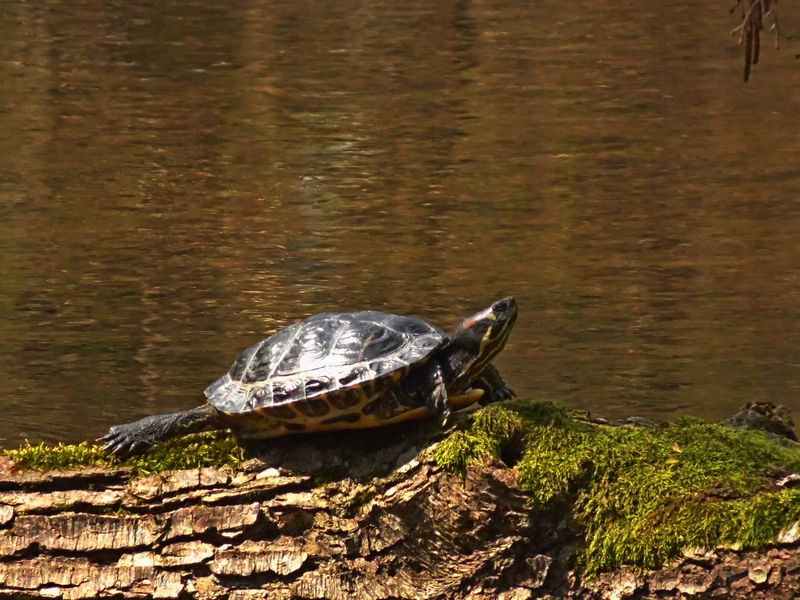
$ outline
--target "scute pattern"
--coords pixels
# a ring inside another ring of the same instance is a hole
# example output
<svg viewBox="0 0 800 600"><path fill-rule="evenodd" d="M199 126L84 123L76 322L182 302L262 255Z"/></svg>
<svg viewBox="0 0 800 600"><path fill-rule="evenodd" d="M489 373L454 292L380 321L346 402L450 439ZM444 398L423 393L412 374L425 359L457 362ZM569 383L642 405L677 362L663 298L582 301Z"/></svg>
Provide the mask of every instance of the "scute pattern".
<svg viewBox="0 0 800 600"><path fill-rule="evenodd" d="M422 362L448 338L445 332L419 319L373 311L349 313L326 313L315 315L288 327L242 352L227 374L209 386L206 391L209 402L224 413L237 414L263 410L282 421L322 417L333 411L329 418L335 419L338 415L368 402L375 396L375 390L387 385L409 366ZM279 410L291 406L296 410Z"/></svg>
<svg viewBox="0 0 800 600"><path fill-rule="evenodd" d="M324 319L313 318L304 324L300 324L294 327L295 334L293 338L284 349L279 362L270 364L271 371L269 375L280 376L289 376L300 373L311 371L324 365L328 356L332 362L328 366L337 366L344 363L344 356L331 354L331 349L336 343L342 324L339 319L331 318Z"/></svg>

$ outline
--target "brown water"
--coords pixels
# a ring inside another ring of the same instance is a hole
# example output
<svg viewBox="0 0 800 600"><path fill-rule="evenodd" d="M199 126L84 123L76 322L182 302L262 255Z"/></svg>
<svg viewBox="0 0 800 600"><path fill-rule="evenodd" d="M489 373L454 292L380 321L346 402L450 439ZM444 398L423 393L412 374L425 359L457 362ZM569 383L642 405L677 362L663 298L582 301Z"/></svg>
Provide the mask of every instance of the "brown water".
<svg viewBox="0 0 800 600"><path fill-rule="evenodd" d="M717 420L751 398L785 403L800 417L800 66L796 41L776 54L768 40L747 86L741 82L742 51L728 33L738 22L723 5L671 0L663 2L395 2L200 1L190 2L0 2L0 447L38 440L71 442L98 436L113 423L198 405L205 386L225 371L240 350L295 319L323 310L372 308L415 314L447 328L502 295L514 294L522 307L516 330L497 364L519 395L549 399L614 416L638 414L668 419L687 413ZM781 26L796 25L786 12Z"/></svg>

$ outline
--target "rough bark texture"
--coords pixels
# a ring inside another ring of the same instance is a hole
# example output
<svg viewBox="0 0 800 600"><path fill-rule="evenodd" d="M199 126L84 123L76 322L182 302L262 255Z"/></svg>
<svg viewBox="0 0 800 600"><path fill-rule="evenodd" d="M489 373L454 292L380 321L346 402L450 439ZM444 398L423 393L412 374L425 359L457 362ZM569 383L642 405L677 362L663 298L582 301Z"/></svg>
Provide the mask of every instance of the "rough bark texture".
<svg viewBox="0 0 800 600"><path fill-rule="evenodd" d="M0 465L0 598L183 598L244 600L253 598L358 600L421 599L637 598L792 598L800 587L800 552L797 531L785 532L782 546L757 555L728 550L688 555L668 568L641 577L624 570L584 582L572 569L576 536L562 513L530 513L513 470L488 462L471 470L465 482L418 458L418 449L404 443L345 449L308 441L233 469L203 468L132 479L126 470L89 470L67 473L13 472L9 464ZM321 465L347 467L349 476L321 486L314 476ZM307 475L292 475L283 469L301 468Z"/></svg>

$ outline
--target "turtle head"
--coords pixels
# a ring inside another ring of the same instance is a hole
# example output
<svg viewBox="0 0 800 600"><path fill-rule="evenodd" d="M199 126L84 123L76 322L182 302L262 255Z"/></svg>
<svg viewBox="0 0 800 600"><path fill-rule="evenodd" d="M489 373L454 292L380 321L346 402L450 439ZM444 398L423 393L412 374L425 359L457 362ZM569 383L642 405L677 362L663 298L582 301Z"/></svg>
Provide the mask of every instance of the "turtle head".
<svg viewBox="0 0 800 600"><path fill-rule="evenodd" d="M503 348L517 317L517 305L514 297L508 297L497 301L487 308L467 318L458 326L451 339L451 343L458 348L458 356L456 368L469 379L479 374Z"/></svg>

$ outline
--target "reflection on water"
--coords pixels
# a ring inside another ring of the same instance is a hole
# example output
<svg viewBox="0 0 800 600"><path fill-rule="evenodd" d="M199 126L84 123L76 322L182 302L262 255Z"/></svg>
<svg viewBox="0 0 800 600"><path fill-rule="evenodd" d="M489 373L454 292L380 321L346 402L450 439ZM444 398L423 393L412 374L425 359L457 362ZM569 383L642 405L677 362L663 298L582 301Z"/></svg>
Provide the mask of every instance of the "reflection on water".
<svg viewBox="0 0 800 600"><path fill-rule="evenodd" d="M447 328L502 295L517 295L521 316L498 366L520 395L553 399L613 416L636 414L671 418L681 413L721 419L746 400L779 400L800 414L800 260L800 164L796 158L799 70L785 55L771 53L743 86L740 51L725 33L736 24L725 10L708 9L698 20L695 3L683 1L648 4L472 2L350 3L331 2L134 3L4 4L0 26L0 222L0 403L0 446L24 440L75 441L99 435L112 423L200 404L204 387L224 372L241 349L297 318L322 310L372 308L419 315Z"/></svg>

